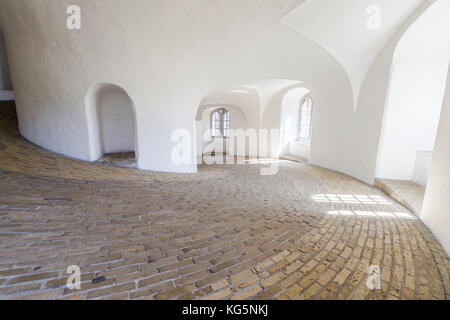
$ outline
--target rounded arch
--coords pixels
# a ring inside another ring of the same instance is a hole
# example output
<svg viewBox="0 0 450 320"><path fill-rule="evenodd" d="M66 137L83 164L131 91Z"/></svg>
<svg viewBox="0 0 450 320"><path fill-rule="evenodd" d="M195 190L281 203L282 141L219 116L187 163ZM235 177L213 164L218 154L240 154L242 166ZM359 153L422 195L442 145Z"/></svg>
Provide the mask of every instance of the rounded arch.
<svg viewBox="0 0 450 320"><path fill-rule="evenodd" d="M269 153L272 157L276 157L286 155L293 153L292 155L304 158L309 158L310 146L302 144L294 146L292 143L297 141L298 136L300 109L300 104L303 97L308 94L312 94L312 90L302 81L290 79L271 79L269 80L259 81L258 91L260 95L261 107L261 128L271 130L280 130L280 137L275 141L271 141ZM291 153L291 149L299 151Z"/></svg>
<svg viewBox="0 0 450 320"><path fill-rule="evenodd" d="M110 83L101 83L92 86L88 91L85 100L85 108L87 123L90 161L95 161L101 158L104 154L108 153L127 152L134 151L138 160L139 154L137 128L137 122L136 111L134 101L129 95L125 89L118 85Z"/></svg>
<svg viewBox="0 0 450 320"><path fill-rule="evenodd" d="M309 134L309 139L300 139L300 132L305 129L301 127L302 119L302 106L306 98L313 98L312 92L302 84L287 89L282 92L280 114L280 155L290 155L307 159L309 159L310 147L312 139L312 121L314 109L310 110L309 129L306 129Z"/></svg>
<svg viewBox="0 0 450 320"><path fill-rule="evenodd" d="M212 138L209 133L210 133L212 117L213 112L223 109L229 112L231 120L230 123L230 129L240 129L247 130L247 122L248 118L243 110L240 106L230 104L214 103L212 104L208 104L200 105L197 111L196 118L196 150L197 160L203 156L203 152L206 146L212 142Z"/></svg>
<svg viewBox="0 0 450 320"><path fill-rule="evenodd" d="M13 87L11 76L10 68L7 50L6 45L6 39L0 26L0 101L10 100L14 100Z"/></svg>
<svg viewBox="0 0 450 320"><path fill-rule="evenodd" d="M210 121L212 133L213 137L227 137L227 133L224 131L228 129L228 135L229 137L230 121L230 112L227 108L223 107L219 107L211 111L210 117ZM227 126L225 126L225 121L229 122Z"/></svg>

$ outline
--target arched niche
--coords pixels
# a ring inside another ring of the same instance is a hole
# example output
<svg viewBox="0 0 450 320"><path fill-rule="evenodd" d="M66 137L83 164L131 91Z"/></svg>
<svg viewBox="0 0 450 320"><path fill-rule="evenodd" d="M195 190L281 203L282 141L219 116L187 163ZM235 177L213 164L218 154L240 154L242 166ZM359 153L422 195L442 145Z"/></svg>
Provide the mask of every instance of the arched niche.
<svg viewBox="0 0 450 320"><path fill-rule="evenodd" d="M247 128L247 118L242 109L238 106L234 105L216 103L218 104L213 104L201 105L198 109L196 117L196 141L197 159L200 160L208 146L213 142L213 137L211 136L212 120L212 115L215 111L223 109L230 113L230 129L235 130L241 129L246 130ZM227 147L227 141L224 145L226 152L231 155L245 156L245 151L241 150L232 150ZM220 149L217 153L223 153Z"/></svg>
<svg viewBox="0 0 450 320"><path fill-rule="evenodd" d="M124 89L117 85L108 83L103 83L92 86L86 97L86 110L90 155L90 161L96 161L106 154L116 153L135 152L136 158L138 158L138 149L137 128L136 113L134 103L132 99Z"/></svg>
<svg viewBox="0 0 450 320"><path fill-rule="evenodd" d="M14 100L13 87L10 71L8 57L7 53L6 42L1 29L0 30L0 101L10 101Z"/></svg>
<svg viewBox="0 0 450 320"><path fill-rule="evenodd" d="M270 130L279 130L279 139L272 140L268 146L268 150L267 154L274 158L282 156L292 156L309 159L310 153L310 144L313 138L309 142L302 141L298 141L298 133L302 98L308 95L312 95L312 90L302 81L287 79L271 79L269 80L259 81L258 91L260 95L262 115L261 127Z"/></svg>
<svg viewBox="0 0 450 320"><path fill-rule="evenodd" d="M311 137L307 140L299 138L302 107L304 100L309 97L314 98L310 90L304 87L294 87L287 91L282 98L281 103L280 126L280 156L289 155L309 159ZM312 118L310 125L312 128ZM310 136L312 131L311 129L310 129Z"/></svg>

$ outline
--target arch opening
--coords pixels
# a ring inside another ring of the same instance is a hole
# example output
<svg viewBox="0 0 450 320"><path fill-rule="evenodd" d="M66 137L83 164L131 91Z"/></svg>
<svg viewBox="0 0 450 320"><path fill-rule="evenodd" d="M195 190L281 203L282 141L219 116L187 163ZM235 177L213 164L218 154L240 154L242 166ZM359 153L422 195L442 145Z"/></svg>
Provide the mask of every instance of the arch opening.
<svg viewBox="0 0 450 320"><path fill-rule="evenodd" d="M377 162L376 179L382 179L411 181L426 187L445 92L450 54L450 41L446 30L450 30L450 23L446 15L450 8L450 3L444 0L436 2L425 11L422 15L405 33L399 43L394 53L389 90L384 117Z"/></svg>
<svg viewBox="0 0 450 320"><path fill-rule="evenodd" d="M224 159L228 157L233 158L236 156L246 156L245 150L241 150L242 146L235 144L231 139L232 133L238 130L246 130L247 119L240 106L223 104L218 103L211 105L201 105L198 110L196 124L196 134L197 140L196 144L197 154L197 163L204 163L205 157L222 158L213 160L211 159L206 163L229 163L231 159Z"/></svg>
<svg viewBox="0 0 450 320"><path fill-rule="evenodd" d="M12 81L10 71L8 56L5 39L1 29L0 30L0 102L5 103L9 102L14 101L14 94Z"/></svg>
<svg viewBox="0 0 450 320"><path fill-rule="evenodd" d="M296 87L286 92L282 100L281 114L280 116L281 122L280 127L281 131L280 144L280 157L294 157L309 160L312 136L313 116L313 96L310 90L304 87Z"/></svg>
<svg viewBox="0 0 450 320"><path fill-rule="evenodd" d="M98 161L102 163L124 167L134 168L138 168L138 147L136 113L133 100L123 88L113 84L101 84L95 86L89 91L86 102L90 152L91 161Z"/></svg>
<svg viewBox="0 0 450 320"><path fill-rule="evenodd" d="M282 160L308 161L313 133L312 127L313 113L313 93L301 81L285 79L266 79L251 82L251 85L242 85L231 87L233 89L210 93L204 98L197 112L196 119L196 133L197 163L204 163L204 156L214 154L224 154L228 164L244 162L251 159ZM222 131L216 128L222 126L223 120L220 111L230 115L230 128L231 136L224 137L217 137L216 130L223 135ZM214 128L214 120L219 124Z"/></svg>

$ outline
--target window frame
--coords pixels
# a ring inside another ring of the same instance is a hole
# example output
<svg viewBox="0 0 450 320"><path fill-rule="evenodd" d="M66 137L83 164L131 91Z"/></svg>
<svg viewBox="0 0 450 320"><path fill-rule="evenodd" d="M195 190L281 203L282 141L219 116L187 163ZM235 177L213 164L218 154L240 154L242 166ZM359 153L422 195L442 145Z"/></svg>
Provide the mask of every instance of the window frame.
<svg viewBox="0 0 450 320"><path fill-rule="evenodd" d="M305 143L309 145L311 142L312 137L313 117L314 102L313 98L311 94L308 94L301 98L299 109L298 130L297 138L297 142ZM306 138L301 136L302 131L303 127L304 113L304 107L306 103L306 100L310 100L310 109L309 114L308 129L308 135Z"/></svg>
<svg viewBox="0 0 450 320"><path fill-rule="evenodd" d="M229 138L229 133L231 122L231 115L229 111L227 109L223 108L219 108L214 110L211 114L211 134L212 138L216 138L227 139ZM216 122L219 121L220 126L216 129ZM216 119L215 115L218 114L220 119ZM225 123L228 123L228 126L225 125ZM219 132L219 135L216 134Z"/></svg>

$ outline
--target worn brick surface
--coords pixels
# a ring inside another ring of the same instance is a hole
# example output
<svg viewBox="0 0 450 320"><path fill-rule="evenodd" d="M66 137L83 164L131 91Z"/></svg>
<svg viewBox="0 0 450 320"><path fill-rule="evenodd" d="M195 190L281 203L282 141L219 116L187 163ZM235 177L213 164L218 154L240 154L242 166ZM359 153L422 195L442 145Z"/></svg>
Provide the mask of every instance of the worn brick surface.
<svg viewBox="0 0 450 320"><path fill-rule="evenodd" d="M274 176L261 176L259 171L263 164L214 166L201 166L198 174L188 175L153 173L93 164L65 158L36 147L19 137L13 108L0 108L0 274L0 299L348 299L447 299L450 293L450 260L429 230L404 208L376 189L343 175L301 163L280 162L280 172ZM367 287L367 267L377 264L381 269L381 290L370 291ZM69 265L78 265L82 270L81 290L70 290L66 285Z"/></svg>

